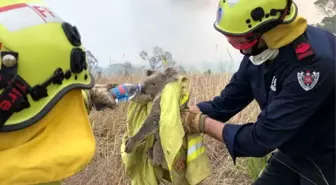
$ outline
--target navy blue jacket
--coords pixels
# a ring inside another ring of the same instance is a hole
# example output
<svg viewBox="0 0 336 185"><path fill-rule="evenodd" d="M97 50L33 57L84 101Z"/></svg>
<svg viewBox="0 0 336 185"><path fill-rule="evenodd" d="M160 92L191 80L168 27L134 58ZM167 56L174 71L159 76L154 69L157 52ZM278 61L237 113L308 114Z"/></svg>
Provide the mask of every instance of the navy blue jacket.
<svg viewBox="0 0 336 185"><path fill-rule="evenodd" d="M259 115L256 122L239 125L235 124L226 124L223 130L223 139L233 160L237 157L260 157L264 156L275 149L279 149L283 154L294 157L301 156L315 158L320 158L327 154L335 155L335 62L336 40L334 35L318 28L308 26L307 31L303 34L308 42L302 42L303 45L298 46L298 40L279 49L279 55L270 63L265 63L258 66L252 64L248 57L244 58L238 70L233 76L230 82L220 94L211 101L200 102L198 106L202 112L214 119L225 122L248 105L251 101L255 99L259 105L262 111ZM309 45L316 56L302 59L300 56L304 56L308 53Z"/></svg>

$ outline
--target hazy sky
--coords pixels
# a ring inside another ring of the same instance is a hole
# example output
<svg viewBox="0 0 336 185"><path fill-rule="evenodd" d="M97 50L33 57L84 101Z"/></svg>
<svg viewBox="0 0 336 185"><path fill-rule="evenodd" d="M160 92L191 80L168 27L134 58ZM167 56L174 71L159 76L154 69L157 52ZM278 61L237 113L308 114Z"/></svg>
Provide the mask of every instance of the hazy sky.
<svg viewBox="0 0 336 185"><path fill-rule="evenodd" d="M97 0L93 1L83 0L44 0L52 10L63 19L77 26L82 36L83 41L86 47L92 51L94 55L98 58L102 66L107 66L111 59L118 63L122 60L129 60L135 63L139 63L143 62L139 56L139 52L143 49L150 51L153 46L157 45L171 52L176 60L187 66L199 66L205 63L204 61L210 62L226 61L231 60L226 50L228 49L234 59L239 61L242 58L239 52L234 50L227 42L224 37L213 28L213 23L215 20L218 0L143 0L139 1L129 0ZM313 0L295 0L299 6L299 13L307 18L312 23L322 20L321 16L315 8L313 4Z"/></svg>

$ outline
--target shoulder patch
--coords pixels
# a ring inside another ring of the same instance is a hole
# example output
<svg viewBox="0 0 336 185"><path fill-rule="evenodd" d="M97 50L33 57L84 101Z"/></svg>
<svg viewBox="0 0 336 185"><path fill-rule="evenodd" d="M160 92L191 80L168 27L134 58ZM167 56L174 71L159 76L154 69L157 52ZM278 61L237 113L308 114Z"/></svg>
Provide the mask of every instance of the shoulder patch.
<svg viewBox="0 0 336 185"><path fill-rule="evenodd" d="M300 85L305 91L308 91L314 88L314 87L317 83L319 79L319 72L314 72L316 71L310 72L310 70L306 70L305 72L303 71L297 73L297 77Z"/></svg>
<svg viewBox="0 0 336 185"><path fill-rule="evenodd" d="M293 41L294 50L296 55L299 60L302 60L315 55L315 54L310 44L307 39L304 35L302 35L297 38L297 39Z"/></svg>

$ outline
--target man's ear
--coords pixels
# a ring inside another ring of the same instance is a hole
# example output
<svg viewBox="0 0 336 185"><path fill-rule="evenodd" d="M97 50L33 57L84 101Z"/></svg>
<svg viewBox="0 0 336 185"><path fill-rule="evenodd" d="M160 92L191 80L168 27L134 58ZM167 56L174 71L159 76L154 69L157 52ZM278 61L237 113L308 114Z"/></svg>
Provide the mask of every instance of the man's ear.
<svg viewBox="0 0 336 185"><path fill-rule="evenodd" d="M155 74L155 70L148 69L147 71L146 69L146 76L149 76L153 74L154 72Z"/></svg>

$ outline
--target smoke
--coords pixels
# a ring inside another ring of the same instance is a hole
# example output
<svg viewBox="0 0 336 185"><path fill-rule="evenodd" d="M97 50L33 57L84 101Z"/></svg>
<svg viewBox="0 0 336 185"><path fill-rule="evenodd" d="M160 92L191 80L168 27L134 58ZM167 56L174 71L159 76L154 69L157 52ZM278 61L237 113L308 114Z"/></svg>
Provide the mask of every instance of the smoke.
<svg viewBox="0 0 336 185"><path fill-rule="evenodd" d="M212 5L217 5L218 1L216 0L166 0L169 1L172 6L183 8L186 10L193 11L203 12L206 11L211 10Z"/></svg>
<svg viewBox="0 0 336 185"><path fill-rule="evenodd" d="M144 49L150 51L157 45L172 53L175 60L187 67L193 66L203 66L204 63L208 65L218 66L219 61L228 62L233 58L235 66L239 65L242 55L230 45L224 37L212 27L216 17L217 8L219 0L143 0L139 1L129 0L102 0L94 1L72 0L44 0L59 16L77 26L82 36L83 42L88 49L90 49L100 62L100 65L105 66L109 64L111 59L117 62L127 60L133 63L145 63L139 56L139 52ZM320 21L325 16L320 14L313 2L316 0L294 0L299 5L299 14L308 19L309 23L315 23ZM232 58L228 53L229 50Z"/></svg>
<svg viewBox="0 0 336 185"><path fill-rule="evenodd" d="M133 20L135 39L135 43L140 48L149 49L155 45L159 45L164 48L172 52L183 64L200 64L204 61L216 63L220 60L227 61L231 61L227 51L231 53L235 63L239 63L239 61L242 57L239 52L231 47L223 36L212 27L215 20L218 4L218 0L143 0L141 1L132 1ZM307 4L307 0L296 0L299 7L299 14L307 18L309 23L316 22L318 18L317 14L311 14L311 12L316 12L316 8L313 3L314 0L308 0L311 3Z"/></svg>
<svg viewBox="0 0 336 185"><path fill-rule="evenodd" d="M135 44L144 49L150 50L151 47L158 45L169 51L183 64L191 65L192 64L198 65L204 61L211 61L217 66L219 60L230 60L225 49L229 47L235 58L241 59L241 57L238 51L234 51L228 44L224 37L213 28L213 24L215 20L218 4L218 0L159 0L143 0L141 1L132 1L131 8L132 14L134 15L132 20L135 40Z"/></svg>

